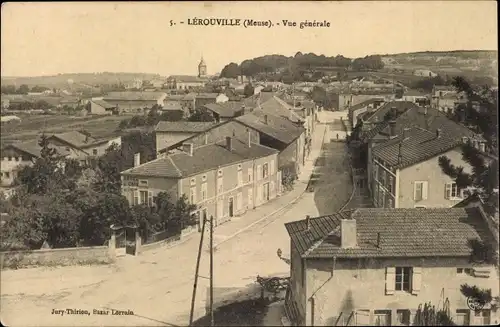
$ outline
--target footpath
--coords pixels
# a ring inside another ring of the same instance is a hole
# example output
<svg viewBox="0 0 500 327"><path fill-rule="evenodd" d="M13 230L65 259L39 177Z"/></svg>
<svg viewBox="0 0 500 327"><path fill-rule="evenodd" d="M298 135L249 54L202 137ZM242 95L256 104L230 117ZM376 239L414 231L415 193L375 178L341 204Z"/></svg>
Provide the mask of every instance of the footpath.
<svg viewBox="0 0 500 327"><path fill-rule="evenodd" d="M311 151L303 166L296 182L292 190L267 203L248 212L242 216L221 225L214 229L214 246L216 247L231 239L250 228L256 224L269 218L281 212L300 198L305 191L308 185L310 177L314 170L316 160L319 156L321 152L322 146L325 140L326 130L326 125L321 124L317 124L315 131L312 136Z"/></svg>

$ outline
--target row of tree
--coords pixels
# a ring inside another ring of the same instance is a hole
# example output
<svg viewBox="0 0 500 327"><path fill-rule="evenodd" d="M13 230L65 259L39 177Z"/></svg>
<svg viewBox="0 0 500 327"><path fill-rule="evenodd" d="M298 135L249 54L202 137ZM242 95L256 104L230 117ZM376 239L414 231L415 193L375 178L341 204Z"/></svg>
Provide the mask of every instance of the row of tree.
<svg viewBox="0 0 500 327"><path fill-rule="evenodd" d="M152 233L168 230L178 234L183 225L192 224L190 213L193 208L184 197L174 202L167 193L160 193L153 201L154 207L143 204L130 207L126 198L121 195L121 179L120 172L133 166L133 154L139 151L146 160L154 159L154 139L147 135L136 133L124 139L122 147L113 146L108 149L105 154L83 166L76 160L64 158L51 148L45 136L40 138L41 154L32 166L27 166L18 173L16 194L8 200L2 199L0 209L10 217L2 227L2 246L3 250L24 248L37 249L45 242L56 248L67 247L101 245L109 239L111 224L126 225L135 224L139 226L143 239L147 240Z"/></svg>
<svg viewBox="0 0 500 327"><path fill-rule="evenodd" d="M27 84L23 84L18 87L14 85L2 85L1 88L1 93L4 94L27 94L30 92L41 92L46 91L51 89L47 87L37 85L30 88Z"/></svg>

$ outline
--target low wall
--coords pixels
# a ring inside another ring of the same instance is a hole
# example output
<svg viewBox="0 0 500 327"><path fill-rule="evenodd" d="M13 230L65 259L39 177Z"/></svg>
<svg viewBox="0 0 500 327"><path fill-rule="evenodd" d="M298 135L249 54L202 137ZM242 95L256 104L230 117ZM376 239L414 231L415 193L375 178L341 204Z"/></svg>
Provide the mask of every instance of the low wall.
<svg viewBox="0 0 500 327"><path fill-rule="evenodd" d="M173 246L177 244L182 240L181 235L176 235L163 240L148 244L142 244L140 247L139 253L140 253L160 248L161 247L168 245L169 246Z"/></svg>
<svg viewBox="0 0 500 327"><path fill-rule="evenodd" d="M31 266L60 266L86 264L101 264L110 263L115 260L114 249L110 250L110 246L97 246L95 247L83 247L71 248L51 249L29 250L18 251L0 252L0 260L1 268L4 269L13 268L13 269Z"/></svg>

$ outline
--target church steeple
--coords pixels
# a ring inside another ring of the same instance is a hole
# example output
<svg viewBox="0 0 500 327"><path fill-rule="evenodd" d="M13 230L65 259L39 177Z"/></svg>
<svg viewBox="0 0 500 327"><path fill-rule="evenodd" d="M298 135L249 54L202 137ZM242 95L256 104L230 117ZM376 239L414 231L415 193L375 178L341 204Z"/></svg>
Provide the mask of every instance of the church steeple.
<svg viewBox="0 0 500 327"><path fill-rule="evenodd" d="M203 56L201 56L201 58L200 62L198 66L198 77L206 77L207 73L207 67L205 62L203 58Z"/></svg>

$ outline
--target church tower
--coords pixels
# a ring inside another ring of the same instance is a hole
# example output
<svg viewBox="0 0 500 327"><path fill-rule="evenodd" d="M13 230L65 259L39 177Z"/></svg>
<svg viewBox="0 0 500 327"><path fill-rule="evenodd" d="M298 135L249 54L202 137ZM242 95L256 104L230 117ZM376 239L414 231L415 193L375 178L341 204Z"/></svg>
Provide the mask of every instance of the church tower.
<svg viewBox="0 0 500 327"><path fill-rule="evenodd" d="M203 57L201 57L201 60L198 66L198 77L202 78L207 76L207 67L204 61Z"/></svg>

